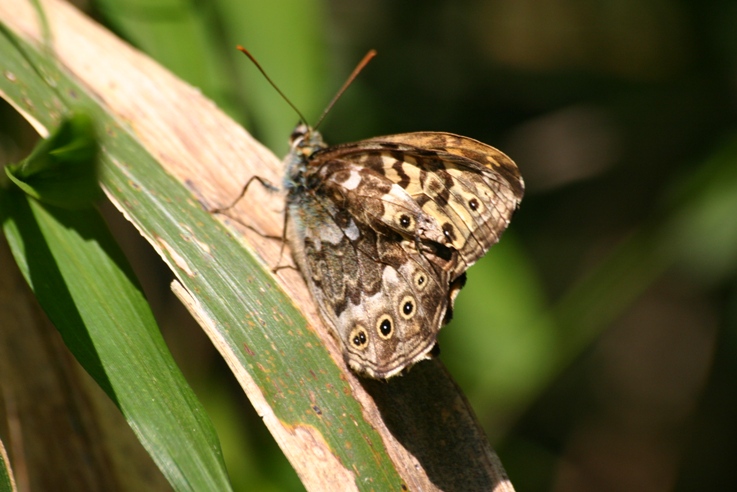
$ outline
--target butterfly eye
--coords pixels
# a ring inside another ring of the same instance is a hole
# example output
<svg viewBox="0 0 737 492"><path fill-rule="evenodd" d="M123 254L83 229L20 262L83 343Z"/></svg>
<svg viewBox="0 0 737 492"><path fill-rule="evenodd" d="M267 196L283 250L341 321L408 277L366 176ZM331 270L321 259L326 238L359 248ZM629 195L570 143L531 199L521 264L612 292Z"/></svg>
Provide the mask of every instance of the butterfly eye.
<svg viewBox="0 0 737 492"><path fill-rule="evenodd" d="M352 345L359 350L363 350L367 347L368 341L367 335L365 330L362 325L358 325L357 327L352 330L349 336L349 340Z"/></svg>
<svg viewBox="0 0 737 492"><path fill-rule="evenodd" d="M396 219L399 224L402 228L406 230L410 230L414 229L414 221L412 217L406 214L400 214Z"/></svg>
<svg viewBox="0 0 737 492"><path fill-rule="evenodd" d="M416 311L415 306L415 299L411 296L405 296L402 300L400 304L400 309L401 307L400 313L404 319L409 319L413 317Z"/></svg>
<svg viewBox="0 0 737 492"><path fill-rule="evenodd" d="M414 275L414 282L415 286L419 289L424 289L427 283L427 279L425 275L421 270Z"/></svg>
<svg viewBox="0 0 737 492"><path fill-rule="evenodd" d="M379 319L377 323L377 331L380 337L386 340L392 337L393 330L393 326L392 322L391 317L387 315L382 315Z"/></svg>

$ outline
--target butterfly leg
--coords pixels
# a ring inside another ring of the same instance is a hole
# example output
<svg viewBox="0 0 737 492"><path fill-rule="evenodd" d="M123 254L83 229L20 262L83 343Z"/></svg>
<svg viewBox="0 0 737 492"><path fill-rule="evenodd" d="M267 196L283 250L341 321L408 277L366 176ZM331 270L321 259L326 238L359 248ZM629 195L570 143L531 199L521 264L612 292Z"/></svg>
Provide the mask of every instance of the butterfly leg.
<svg viewBox="0 0 737 492"><path fill-rule="evenodd" d="M276 236L266 234L250 225L245 223L239 219L228 214L227 212L237 204L245 195L249 187L254 181L258 181L267 191L274 192L278 192L279 188L267 180L258 176L253 175L246 183L237 197L228 206L209 209L208 212L212 214L222 214L226 216L263 237L269 239L284 241L284 235Z"/></svg>
<svg viewBox="0 0 737 492"><path fill-rule="evenodd" d="M268 191L273 192L278 192L279 188L267 180L259 176L253 175L247 182L242 189L238 196L228 206L211 209L208 211L212 214L217 214L224 213L233 207L243 198L252 182L257 181L261 183Z"/></svg>
<svg viewBox="0 0 737 492"><path fill-rule="evenodd" d="M281 261L283 257L284 249L285 245L287 241L286 238L287 234L288 220L289 208L285 206L284 215L283 228L281 238L281 245L279 257L278 261L276 266L272 268L272 273L276 273L282 269L289 268L297 270L297 268L293 265L285 264L287 265L281 265Z"/></svg>

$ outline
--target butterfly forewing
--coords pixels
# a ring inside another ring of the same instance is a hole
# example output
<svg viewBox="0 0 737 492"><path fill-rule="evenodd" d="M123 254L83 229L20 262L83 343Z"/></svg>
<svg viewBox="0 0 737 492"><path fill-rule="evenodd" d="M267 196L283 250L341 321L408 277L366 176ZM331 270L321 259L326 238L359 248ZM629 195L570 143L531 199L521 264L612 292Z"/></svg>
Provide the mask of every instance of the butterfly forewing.
<svg viewBox="0 0 737 492"><path fill-rule="evenodd" d="M350 144L338 145L319 152L316 156L322 161L341 159L350 161L381 174L405 189L410 197L432 221L419 233L423 238L441 243L458 251L460 256L455 275L462 273L495 244L507 226L523 195L524 185L515 163L499 150L470 138L443 132L418 132L378 137Z"/></svg>

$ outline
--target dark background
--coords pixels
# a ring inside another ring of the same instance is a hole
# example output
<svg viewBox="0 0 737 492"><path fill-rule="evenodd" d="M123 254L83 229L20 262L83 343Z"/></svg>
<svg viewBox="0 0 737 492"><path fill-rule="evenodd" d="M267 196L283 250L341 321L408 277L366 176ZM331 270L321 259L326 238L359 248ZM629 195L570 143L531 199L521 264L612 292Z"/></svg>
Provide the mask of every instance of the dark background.
<svg viewBox="0 0 737 492"><path fill-rule="evenodd" d="M279 155L286 153L288 135L298 118L234 46L246 45L285 93L313 121L359 59L372 47L379 52L320 127L328 142L339 143L397 132L440 130L468 135L500 148L517 162L527 185L526 197L501 243L469 271L469 282L458 299L455 320L440 333L441 357L468 396L518 491L695 490L737 490L737 119L737 1L618 0L336 1L174 1L134 2L106 0L82 3L83 10L205 92ZM170 274L144 241L107 205L107 216L140 273L170 346L217 427L235 487L241 490L299 490L302 486L216 352L167 289ZM0 147L5 161L14 160L32 139L11 108L0 107Z"/></svg>

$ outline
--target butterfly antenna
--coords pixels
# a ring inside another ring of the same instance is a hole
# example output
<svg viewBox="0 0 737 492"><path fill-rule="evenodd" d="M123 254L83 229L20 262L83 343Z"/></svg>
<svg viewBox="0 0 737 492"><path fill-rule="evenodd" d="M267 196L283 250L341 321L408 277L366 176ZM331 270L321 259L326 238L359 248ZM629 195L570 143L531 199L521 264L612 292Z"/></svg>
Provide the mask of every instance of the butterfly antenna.
<svg viewBox="0 0 737 492"><path fill-rule="evenodd" d="M358 64L343 85L330 102L314 126L315 130L319 126L337 101L358 75L369 62L372 58L376 56L376 51L371 49Z"/></svg>
<svg viewBox="0 0 737 492"><path fill-rule="evenodd" d="M307 124L307 121L299 110L279 88L272 80L258 62L252 54L246 49L238 44L237 49L243 53L249 58L270 84L297 114L302 122L303 123Z"/></svg>

